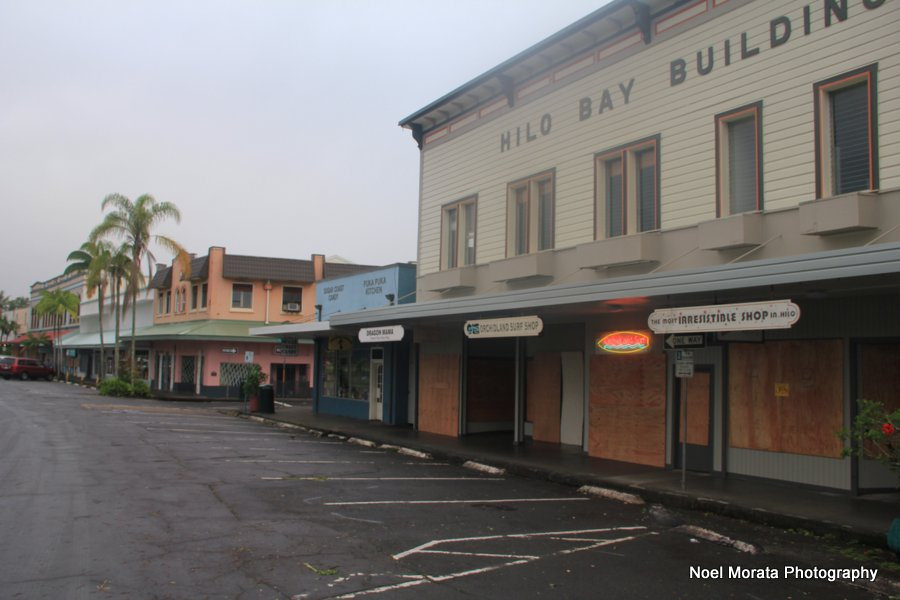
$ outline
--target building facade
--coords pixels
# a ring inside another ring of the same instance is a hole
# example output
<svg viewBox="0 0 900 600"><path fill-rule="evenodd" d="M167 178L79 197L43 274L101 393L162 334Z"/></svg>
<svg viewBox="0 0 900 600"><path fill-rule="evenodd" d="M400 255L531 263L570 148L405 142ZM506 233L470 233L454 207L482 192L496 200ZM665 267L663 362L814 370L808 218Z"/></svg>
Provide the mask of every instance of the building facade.
<svg viewBox="0 0 900 600"><path fill-rule="evenodd" d="M223 247L212 247L205 257L192 256L188 270L175 259L170 266L160 265L149 287L154 291L153 326L139 331L136 338L151 345L151 387L159 391L236 399L247 368L252 364L259 365L280 397L309 397L313 371L312 343L282 344L278 338L252 337L249 328L275 323L297 323L315 320L315 284L329 274L340 274L372 268L360 265L327 262L323 255L314 255L308 260L229 255Z"/></svg>
<svg viewBox="0 0 900 600"><path fill-rule="evenodd" d="M890 488L897 481L872 460L844 458L837 432L851 423L859 397L900 405L900 317L896 310L900 280L900 16L896 0L852 0L816 2L621 0L611 3L402 120L421 148L417 303L332 317L333 327L397 323L413 329L418 368L416 418L419 430L451 436L500 431L515 443L574 444L593 457L665 468L681 467L720 475L755 477L848 491ZM683 377L674 350L680 344L693 345L693 377ZM772 329L759 302L791 317ZM537 335L495 334L528 325Z"/></svg>

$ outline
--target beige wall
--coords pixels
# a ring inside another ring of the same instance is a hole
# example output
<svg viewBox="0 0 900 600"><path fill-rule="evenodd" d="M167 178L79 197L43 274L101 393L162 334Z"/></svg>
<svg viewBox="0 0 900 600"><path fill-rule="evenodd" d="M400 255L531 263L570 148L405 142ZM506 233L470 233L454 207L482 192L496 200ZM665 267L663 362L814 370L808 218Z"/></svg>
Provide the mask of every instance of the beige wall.
<svg viewBox="0 0 900 600"><path fill-rule="evenodd" d="M714 115L749 103L762 101L764 190L765 210L785 209L815 198L813 84L844 72L878 62L878 116L881 190L900 187L900 8L896 0L887 0L879 9L864 9L861 0L848 0L849 19L825 28L822 2L729 1L656 37L650 46L638 44L611 58L608 65L558 88L548 87L519 101L515 108L500 110L426 145L423 151L418 254L420 276L439 271L441 205L477 193L477 264L505 258L507 183L552 168L556 173L556 249L571 247L594 239L594 153L656 134L661 135L661 223L664 231L716 218ZM789 41L780 47L769 48L769 20L785 14L794 27ZM551 133L515 147L516 128L537 130L543 114L552 115ZM688 77L684 83L670 86L670 62L677 57L688 61ZM706 76L697 75L696 53L714 47L715 68ZM750 46L761 48L758 56L740 60L740 35L746 30ZM578 102L585 97L591 97L595 114L586 120L579 120ZM609 89L614 108L596 115L604 88ZM803 35L803 6L811 7L812 32ZM618 84L633 80L629 102L626 106ZM723 65L723 42L731 39L732 64ZM512 131L511 148L501 153L501 133Z"/></svg>

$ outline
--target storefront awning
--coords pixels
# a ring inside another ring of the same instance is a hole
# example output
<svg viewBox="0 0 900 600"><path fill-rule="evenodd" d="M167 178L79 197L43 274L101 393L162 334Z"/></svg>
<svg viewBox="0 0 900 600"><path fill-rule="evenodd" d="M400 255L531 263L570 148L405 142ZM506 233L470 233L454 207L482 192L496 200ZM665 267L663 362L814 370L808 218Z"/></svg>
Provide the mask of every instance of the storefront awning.
<svg viewBox="0 0 900 600"><path fill-rule="evenodd" d="M101 343L100 332L79 333L77 332L66 336L60 340L59 346L63 348L101 348ZM115 330L103 331L103 342L105 346L112 347L115 339ZM119 331L120 345L130 340L130 329Z"/></svg>
<svg viewBox="0 0 900 600"><path fill-rule="evenodd" d="M422 302L332 315L330 321L336 327L454 316L513 313L551 307L570 307L631 298L660 298L675 302L677 298L693 295L707 295L752 288L762 289L778 286L797 289L801 286L838 279L846 289L853 289L853 282L869 278L888 284L887 275L900 275L900 243L882 244L715 266L702 269L680 270L606 279L595 283L570 284L511 290L504 292Z"/></svg>
<svg viewBox="0 0 900 600"><path fill-rule="evenodd" d="M13 339L3 342L5 344L14 345L18 345L26 341L31 334L36 336L41 335L45 336L48 340L53 341L58 335L61 339L61 344L62 346L67 336L78 334L77 330L74 331L70 329L71 330L64 330L57 332L58 331L49 330L34 332L27 332Z"/></svg>
<svg viewBox="0 0 900 600"><path fill-rule="evenodd" d="M138 330L135 335L137 340L182 340L201 341L205 340L220 341L239 341L271 343L280 343L279 337L263 337L250 335L249 330L261 324L257 321L207 320L155 325L151 327Z"/></svg>
<svg viewBox="0 0 900 600"><path fill-rule="evenodd" d="M314 338L318 335L323 335L331 332L330 321L317 321L302 323L295 323L255 327L250 329L250 335L255 336L274 336L279 337L283 336L287 337L296 338L300 340L310 340Z"/></svg>

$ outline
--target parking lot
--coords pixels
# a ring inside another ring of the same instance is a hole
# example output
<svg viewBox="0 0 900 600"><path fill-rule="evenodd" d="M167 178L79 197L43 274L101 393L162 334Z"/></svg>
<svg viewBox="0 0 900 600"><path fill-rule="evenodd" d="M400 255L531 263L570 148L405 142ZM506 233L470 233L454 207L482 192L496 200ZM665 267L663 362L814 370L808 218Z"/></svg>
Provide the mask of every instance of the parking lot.
<svg viewBox="0 0 900 600"><path fill-rule="evenodd" d="M3 439L2 530L25 547L0 549L0 589L5 597L88 597L97 592L124 597L193 598L463 598L467 597L666 598L870 598L865 590L827 581L704 579L690 578L691 567L783 567L784 560L705 539L666 511L588 496L565 486L474 470L359 442L275 427L223 415L207 407L100 398L90 391L59 384L0 382Z"/></svg>

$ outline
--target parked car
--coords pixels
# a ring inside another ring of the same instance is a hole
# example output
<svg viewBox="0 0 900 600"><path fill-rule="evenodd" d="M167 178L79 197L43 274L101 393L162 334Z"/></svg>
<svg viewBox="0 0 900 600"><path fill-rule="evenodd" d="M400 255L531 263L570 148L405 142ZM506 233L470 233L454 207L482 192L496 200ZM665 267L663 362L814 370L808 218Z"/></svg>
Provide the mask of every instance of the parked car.
<svg viewBox="0 0 900 600"><path fill-rule="evenodd" d="M23 380L43 378L49 380L53 379L55 372L53 368L45 366L35 359L18 357L4 356L0 358L0 376L7 380L12 377L16 377Z"/></svg>

